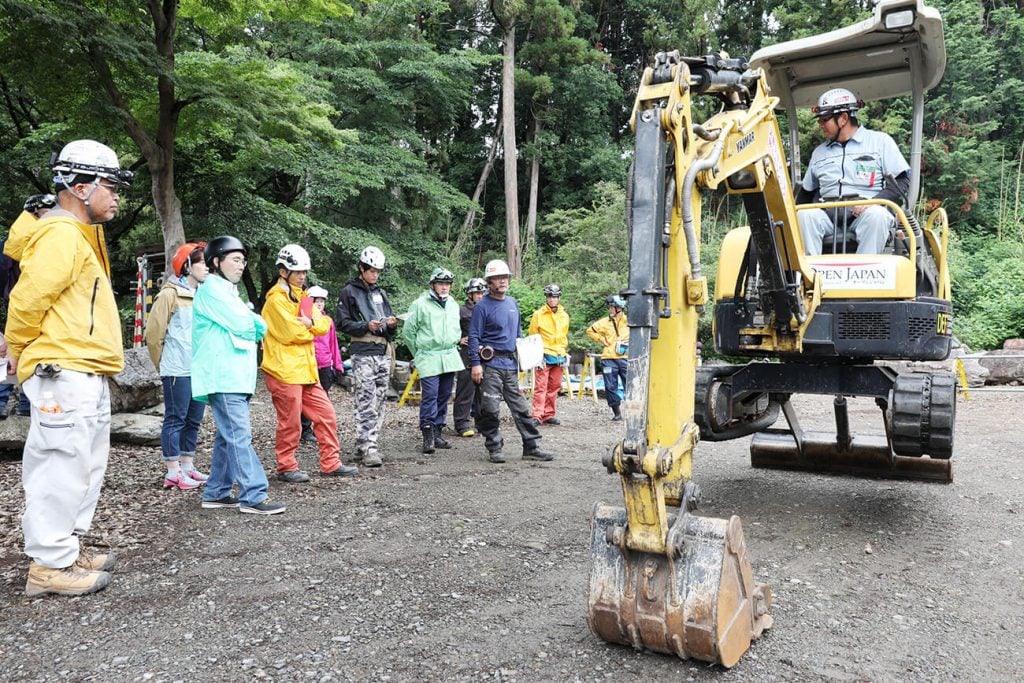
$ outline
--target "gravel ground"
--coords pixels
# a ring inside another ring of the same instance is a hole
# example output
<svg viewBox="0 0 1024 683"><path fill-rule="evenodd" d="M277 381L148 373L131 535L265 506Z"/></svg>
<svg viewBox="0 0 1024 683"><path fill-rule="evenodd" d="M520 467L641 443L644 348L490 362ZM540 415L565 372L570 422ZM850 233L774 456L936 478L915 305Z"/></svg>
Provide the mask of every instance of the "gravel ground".
<svg viewBox="0 0 1024 683"><path fill-rule="evenodd" d="M286 514L265 518L199 507L199 492L162 491L158 448L114 448L94 528L96 544L113 546L121 555L111 587L90 597L26 599L23 594L27 562L20 552L20 462L0 462L0 679L97 681L410 680L592 681L706 680L1019 680L1024 669L1023 459L1018 440L1024 396L979 393L960 405L953 485L897 482L754 470L748 466L747 440L699 446L694 473L704 492L700 513L712 516L742 515L755 575L773 586L775 626L731 670L605 644L588 633L584 615L590 512L595 501L622 502L617 480L603 471L599 458L622 433L602 404L560 400L561 427L546 427L544 445L560 456L553 463L488 464L480 438L455 440L456 449L430 457L418 454L415 408L391 405L381 445L388 464L355 480L271 485L271 496L288 504ZM273 409L263 389L252 403L257 447L268 467L273 461ZM854 402L850 411L855 431L881 431L873 404ZM352 451L351 397L336 393L345 456ZM798 405L827 425L829 400ZM518 436L506 422L507 453L518 456ZM306 470L316 470L315 450L304 446L300 456ZM199 459L208 466L210 431L206 424Z"/></svg>

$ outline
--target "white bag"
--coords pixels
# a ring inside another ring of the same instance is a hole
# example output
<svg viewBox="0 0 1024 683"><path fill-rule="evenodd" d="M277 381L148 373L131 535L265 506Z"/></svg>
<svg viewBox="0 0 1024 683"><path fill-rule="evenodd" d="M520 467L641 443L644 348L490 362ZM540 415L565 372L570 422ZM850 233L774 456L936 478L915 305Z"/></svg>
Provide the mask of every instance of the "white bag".
<svg viewBox="0 0 1024 683"><path fill-rule="evenodd" d="M527 371L541 365L544 359L544 350L542 338L539 334L535 334L524 337L518 338L516 342L516 347L520 371Z"/></svg>

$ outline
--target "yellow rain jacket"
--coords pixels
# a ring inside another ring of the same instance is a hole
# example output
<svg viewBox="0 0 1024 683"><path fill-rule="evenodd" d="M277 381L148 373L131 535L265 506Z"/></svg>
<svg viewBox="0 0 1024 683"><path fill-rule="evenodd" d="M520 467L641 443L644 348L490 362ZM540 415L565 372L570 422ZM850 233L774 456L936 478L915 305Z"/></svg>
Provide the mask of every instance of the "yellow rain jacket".
<svg viewBox="0 0 1024 683"><path fill-rule="evenodd" d="M551 308L545 304L536 310L531 318L528 330L528 335L538 334L542 337L545 355L561 358L567 356L568 338L570 319L563 306L559 304L556 311L552 312Z"/></svg>
<svg viewBox="0 0 1024 683"><path fill-rule="evenodd" d="M25 247L29 239L39 224L39 220L31 213L23 211L18 218L10 228L8 237L4 247L4 254L16 261L20 262Z"/></svg>
<svg viewBox="0 0 1024 683"><path fill-rule="evenodd" d="M619 353L621 348L628 347L629 335L629 329L625 314L621 313L616 318L606 317L602 318L590 326L586 331L590 338L603 346L601 359L619 359L626 358L628 353Z"/></svg>
<svg viewBox="0 0 1024 683"><path fill-rule="evenodd" d="M124 367L121 323L110 280L110 269L102 225L86 225L66 211L55 209L34 223L21 225L32 229L17 233L13 227L4 253L20 260L21 275L11 294L8 310L6 338L11 354L18 359L17 374L21 383L29 378L38 364L56 364L71 370L102 375L118 374Z"/></svg>
<svg viewBox="0 0 1024 683"><path fill-rule="evenodd" d="M312 314L313 326L307 329L298 319L300 300L307 295L304 290L290 286L280 278L267 294L262 314L269 328L263 342L263 361L261 367L266 373L285 384L316 384L319 380L313 337L329 333L331 320L314 306Z"/></svg>

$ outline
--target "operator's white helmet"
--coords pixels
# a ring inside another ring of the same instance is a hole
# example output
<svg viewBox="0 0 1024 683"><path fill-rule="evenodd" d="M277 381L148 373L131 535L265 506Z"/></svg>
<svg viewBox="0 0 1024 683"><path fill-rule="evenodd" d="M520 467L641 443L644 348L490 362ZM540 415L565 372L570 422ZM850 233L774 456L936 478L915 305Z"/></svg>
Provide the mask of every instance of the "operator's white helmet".
<svg viewBox="0 0 1024 683"><path fill-rule="evenodd" d="M362 252L359 259L360 263L378 270L382 270L385 265L385 256L381 250L374 246L367 246Z"/></svg>
<svg viewBox="0 0 1024 683"><path fill-rule="evenodd" d="M311 260L306 250L302 247L296 244L288 244L281 248L278 253L275 265L283 267L290 271L309 271L311 268Z"/></svg>
<svg viewBox="0 0 1024 683"><path fill-rule="evenodd" d="M484 274L484 278L488 279L499 276L510 276L511 274L509 267L505 261L499 259L495 259L488 262L485 267Z"/></svg>
<svg viewBox="0 0 1024 683"><path fill-rule="evenodd" d="M78 176L92 176L104 178L121 187L129 187L134 174L130 171L121 169L116 153L109 147L96 141L87 139L74 141L65 145L59 154L52 157L51 166L55 176L53 182L58 186L70 187Z"/></svg>
<svg viewBox="0 0 1024 683"><path fill-rule="evenodd" d="M846 112L852 117L856 115L859 108L863 106L863 102L859 100L853 92L844 88L834 88L825 92L819 97L818 104L812 108L812 113L818 118L824 118L834 116Z"/></svg>
<svg viewBox="0 0 1024 683"><path fill-rule="evenodd" d="M308 296L314 299L320 298L327 299L329 295L328 291L324 288L319 286L311 286L307 291Z"/></svg>

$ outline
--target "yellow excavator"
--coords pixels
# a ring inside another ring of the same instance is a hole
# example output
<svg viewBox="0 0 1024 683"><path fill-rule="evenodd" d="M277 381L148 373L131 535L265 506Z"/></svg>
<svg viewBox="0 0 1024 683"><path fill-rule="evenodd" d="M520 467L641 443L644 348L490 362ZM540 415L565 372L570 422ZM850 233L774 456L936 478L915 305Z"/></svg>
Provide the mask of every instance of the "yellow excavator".
<svg viewBox="0 0 1024 683"><path fill-rule="evenodd" d="M747 61L714 54L692 58L664 52L644 71L632 114L636 150L627 188L630 265L626 297L630 340L624 410L625 436L602 461L609 473L620 475L625 507L597 503L593 511L587 621L594 634L607 641L732 667L770 624L771 588L754 579L739 518L719 519L698 516L699 488L692 478L692 456L698 440L728 440L753 434L752 460L755 465L949 481L956 385L950 372L901 373L875 360L936 360L947 357L951 340L951 303L946 249L949 229L941 208L920 225L911 210L919 191L923 92L938 83L945 65L941 15L918 0L881 0L870 18L834 32L764 48ZM868 100L912 94L911 182L906 208L886 200L839 197L797 206L792 189L801 182L796 108L813 104L820 91L847 87ZM750 224L727 233L720 253L715 296L714 335L716 347L726 355L756 358L750 363L697 367L697 321L710 296L699 258L701 192L720 188L741 198ZM844 236L832 241L833 254L807 257L797 219L799 210L840 208L879 203L892 210L898 224L883 255L850 254ZM800 428L789 397L802 393L834 396L836 434L811 433ZM878 439L850 434L846 397L872 396L883 412L886 435ZM721 107L708 121L695 121L694 98L715 98ZM776 110L786 111L789 124L789 160L777 120ZM782 412L790 429L771 429Z"/></svg>

